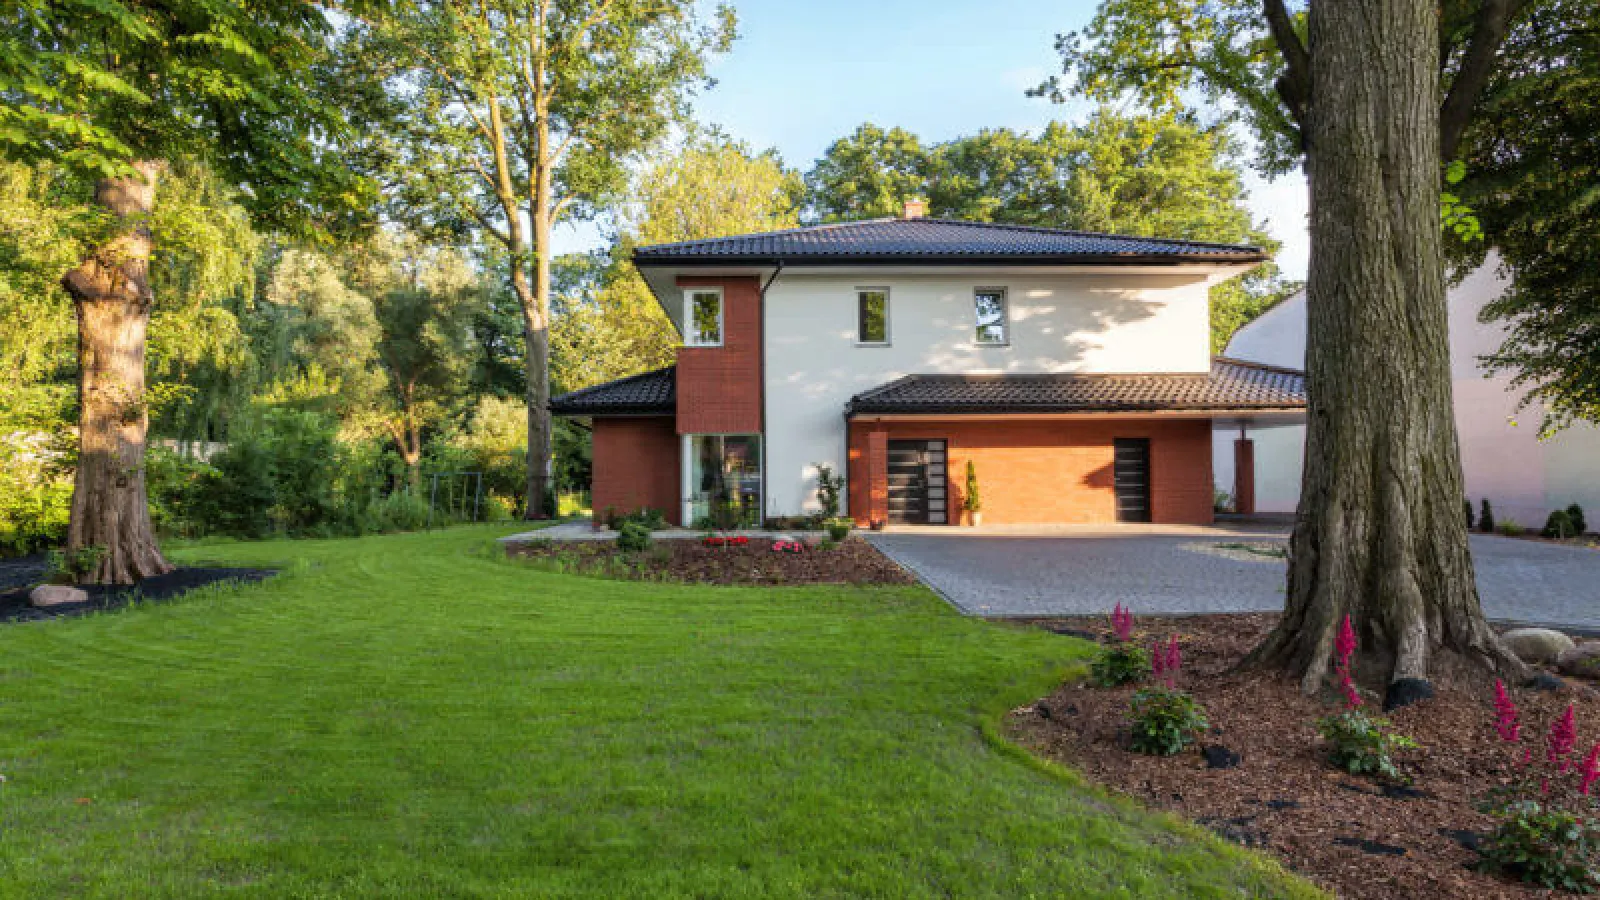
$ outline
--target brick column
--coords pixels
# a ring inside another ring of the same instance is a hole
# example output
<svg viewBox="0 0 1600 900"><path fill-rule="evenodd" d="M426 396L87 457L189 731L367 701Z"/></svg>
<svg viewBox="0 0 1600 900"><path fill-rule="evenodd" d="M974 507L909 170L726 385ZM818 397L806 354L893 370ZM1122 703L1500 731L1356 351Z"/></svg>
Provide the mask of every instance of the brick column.
<svg viewBox="0 0 1600 900"><path fill-rule="evenodd" d="M1243 515L1250 515L1255 513L1255 497L1253 440L1245 438L1239 438L1234 441L1234 512Z"/></svg>
<svg viewBox="0 0 1600 900"><path fill-rule="evenodd" d="M867 516L869 525L887 522L888 509L887 456L887 432L880 429L868 433L866 458L868 493L868 503Z"/></svg>

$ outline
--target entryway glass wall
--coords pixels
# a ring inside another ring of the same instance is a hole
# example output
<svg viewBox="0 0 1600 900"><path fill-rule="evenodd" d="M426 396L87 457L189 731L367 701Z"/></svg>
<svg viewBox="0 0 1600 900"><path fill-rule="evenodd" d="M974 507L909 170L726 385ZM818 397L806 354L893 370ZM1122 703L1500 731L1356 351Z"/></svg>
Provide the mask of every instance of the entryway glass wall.
<svg viewBox="0 0 1600 900"><path fill-rule="evenodd" d="M762 454L761 435L685 435L686 483L685 521L693 527L727 529L758 526L761 520L762 496Z"/></svg>

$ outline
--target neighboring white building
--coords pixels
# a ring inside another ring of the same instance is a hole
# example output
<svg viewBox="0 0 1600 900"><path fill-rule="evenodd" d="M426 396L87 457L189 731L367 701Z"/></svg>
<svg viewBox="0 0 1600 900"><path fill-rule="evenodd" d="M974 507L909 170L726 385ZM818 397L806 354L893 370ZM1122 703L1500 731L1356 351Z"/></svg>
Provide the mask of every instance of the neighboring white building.
<svg viewBox="0 0 1600 900"><path fill-rule="evenodd" d="M1541 527L1549 511L1577 502L1590 512L1591 523L1600 513L1600 428L1576 425L1545 441L1538 438L1543 411L1536 403L1518 410L1523 391L1512 387L1509 374L1487 375L1478 359L1498 349L1505 333L1502 324L1479 322L1479 311L1505 289L1497 255L1491 254L1488 262L1448 292L1453 388L1466 489L1476 512L1483 498L1489 498L1499 521L1511 519L1526 527ZM1293 512L1298 501L1304 438L1304 425L1271 428L1249 427L1247 436L1254 441L1255 507L1257 512ZM1305 294L1301 291L1237 331L1224 354L1232 358L1294 368L1304 368L1306 321ZM1240 431L1219 421L1214 433L1214 470L1218 490L1234 491L1234 443Z"/></svg>

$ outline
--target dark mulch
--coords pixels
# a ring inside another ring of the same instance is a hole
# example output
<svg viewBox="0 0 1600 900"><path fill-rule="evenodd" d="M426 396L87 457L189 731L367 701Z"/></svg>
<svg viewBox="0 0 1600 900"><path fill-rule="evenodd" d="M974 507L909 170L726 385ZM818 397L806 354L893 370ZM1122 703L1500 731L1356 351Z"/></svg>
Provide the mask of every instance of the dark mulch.
<svg viewBox="0 0 1600 900"><path fill-rule="evenodd" d="M1314 720L1339 709L1333 697L1307 698L1288 680L1230 671L1273 625L1276 614L1140 619L1138 629L1146 639L1177 634L1185 659L1181 685L1206 707L1213 729L1197 747L1170 759L1145 756L1127 751L1126 711L1134 686L1106 690L1073 682L1009 717L1006 728L1017 741L1147 805L1181 814L1236 842L1263 850L1345 898L1521 898L1551 895L1474 870L1476 841L1491 828L1492 820L1474 807L1488 789L1508 782L1517 766L1495 733L1491 684L1468 679L1439 683L1437 696L1389 714L1397 730L1418 740L1423 748L1401 755L1410 784L1390 785L1337 772L1326 763ZM1600 694L1570 680L1557 691L1513 690L1528 739L1539 748L1548 725L1570 702L1576 705L1582 751L1600 737ZM1061 633L1107 635L1106 622L1081 618L1029 622Z"/></svg>
<svg viewBox="0 0 1600 900"><path fill-rule="evenodd" d="M183 567L161 576L146 579L135 585L93 585L81 586L90 597L86 603L67 604L46 608L35 608L30 605L28 595L31 585L0 592L0 623L35 621L120 608L132 602L156 602L168 600L201 587L224 582L243 583L259 582L275 574L274 569L209 567Z"/></svg>
<svg viewBox="0 0 1600 900"><path fill-rule="evenodd" d="M751 538L745 546L706 547L696 539L657 540L642 553L628 554L619 552L612 541L543 541L508 545L507 552L513 556L537 561L561 571L620 578L725 585L834 584L914 584L917 580L862 539L852 537L834 546L807 545L802 553L774 552L772 538Z"/></svg>

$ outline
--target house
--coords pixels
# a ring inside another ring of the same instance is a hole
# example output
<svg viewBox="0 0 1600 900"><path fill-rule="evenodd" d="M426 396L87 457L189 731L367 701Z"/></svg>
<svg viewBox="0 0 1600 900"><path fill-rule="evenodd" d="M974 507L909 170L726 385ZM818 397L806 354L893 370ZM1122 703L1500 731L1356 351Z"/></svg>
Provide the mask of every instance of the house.
<svg viewBox="0 0 1600 900"><path fill-rule="evenodd" d="M1503 322L1480 323L1479 311L1507 287L1498 255L1492 253L1486 263L1448 291L1448 319L1454 402L1466 491L1475 509L1488 497L1499 520L1513 519L1524 527L1541 527L1549 511L1577 502L1587 509L1600 509L1600 428L1577 424L1544 441L1538 437L1544 411L1536 404L1519 408L1524 391L1512 385L1509 373L1488 374L1479 358L1498 349L1506 335ZM1304 425L1265 427L1248 425L1242 434L1253 446L1253 500L1257 512L1292 512L1298 503L1304 438ZM1238 331L1227 346L1227 355L1264 364L1302 368L1306 343L1306 299L1304 293L1293 295ZM1218 488L1235 492L1234 454L1226 452L1242 435L1237 425L1220 425L1215 433Z"/></svg>
<svg viewBox="0 0 1600 900"><path fill-rule="evenodd" d="M1210 523L1213 514L1212 435L1214 422L1260 424L1304 421L1303 377L1284 368L1209 357L1208 288L1265 260L1259 248L922 218L913 207L905 218L851 222L638 248L633 261L684 339L674 366L556 397L550 407L555 415L588 418L593 422L593 505L597 512L653 507L678 524L700 525L716 514L745 521L816 514L819 465L847 475L844 509L859 525L960 523L967 463L974 465L986 524L1145 522Z"/></svg>

